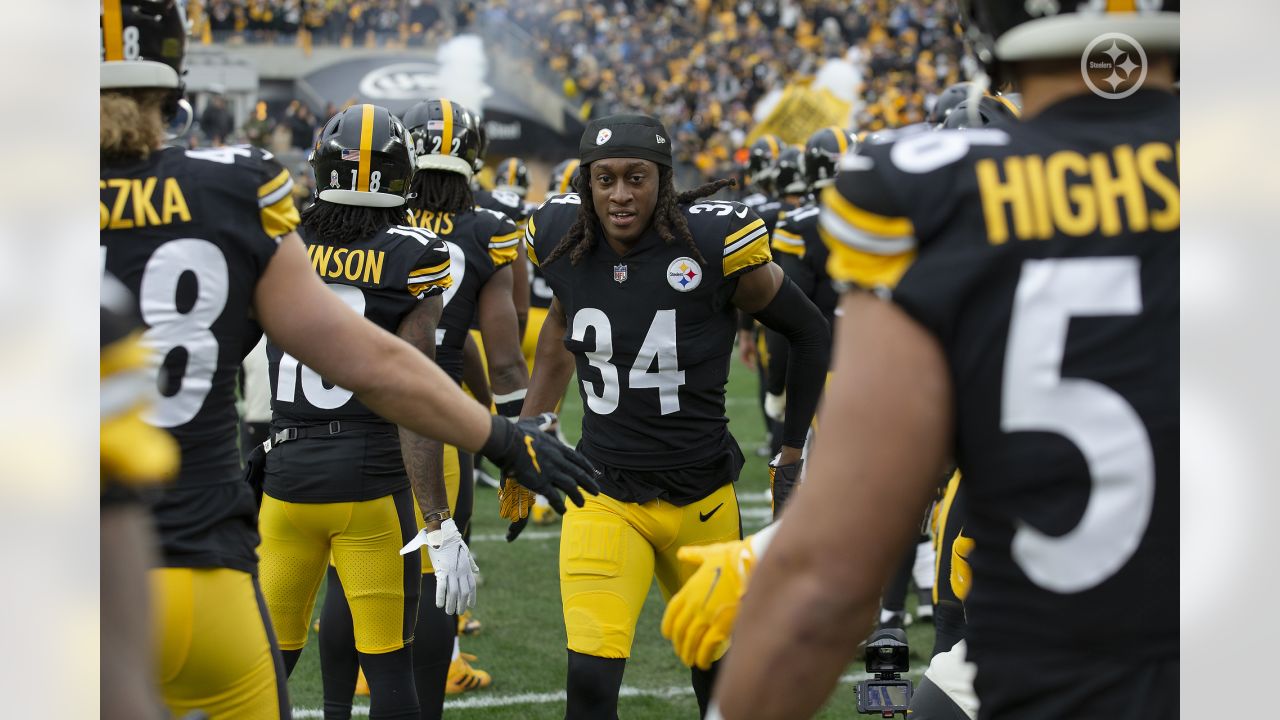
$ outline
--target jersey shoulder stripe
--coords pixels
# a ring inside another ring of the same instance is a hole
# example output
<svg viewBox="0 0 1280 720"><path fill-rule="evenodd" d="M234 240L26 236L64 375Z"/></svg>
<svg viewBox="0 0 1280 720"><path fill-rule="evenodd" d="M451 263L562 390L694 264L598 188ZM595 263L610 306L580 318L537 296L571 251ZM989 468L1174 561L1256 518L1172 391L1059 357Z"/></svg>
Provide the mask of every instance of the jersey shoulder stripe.
<svg viewBox="0 0 1280 720"><path fill-rule="evenodd" d="M885 180L877 171L877 162L888 162L882 147L875 147L866 155L849 156L843 163L836 183L823 191L819 229L820 235L829 248L828 274L836 281L856 284L865 287L894 287L915 259L917 244L913 222L895 204L882 186Z"/></svg>
<svg viewBox="0 0 1280 720"><path fill-rule="evenodd" d="M723 251L723 274L727 279L764 263L770 262L772 258L769 247L769 233L764 221L748 209L746 215L747 223L725 235Z"/></svg>
<svg viewBox="0 0 1280 720"><path fill-rule="evenodd" d="M804 258L806 246L802 237L792 232L788 228L780 227L775 232L772 239L771 246L772 251L793 255L799 258Z"/></svg>

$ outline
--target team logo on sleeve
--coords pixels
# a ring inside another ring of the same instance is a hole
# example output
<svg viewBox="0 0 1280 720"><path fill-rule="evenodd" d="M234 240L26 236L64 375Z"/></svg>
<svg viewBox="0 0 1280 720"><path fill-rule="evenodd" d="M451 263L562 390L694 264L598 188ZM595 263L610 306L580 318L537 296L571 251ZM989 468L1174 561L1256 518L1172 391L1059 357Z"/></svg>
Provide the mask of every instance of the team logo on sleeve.
<svg viewBox="0 0 1280 720"><path fill-rule="evenodd" d="M674 260L667 268L667 280L671 287L680 292L688 292L698 288L702 279L703 271L696 261L688 257L681 257Z"/></svg>

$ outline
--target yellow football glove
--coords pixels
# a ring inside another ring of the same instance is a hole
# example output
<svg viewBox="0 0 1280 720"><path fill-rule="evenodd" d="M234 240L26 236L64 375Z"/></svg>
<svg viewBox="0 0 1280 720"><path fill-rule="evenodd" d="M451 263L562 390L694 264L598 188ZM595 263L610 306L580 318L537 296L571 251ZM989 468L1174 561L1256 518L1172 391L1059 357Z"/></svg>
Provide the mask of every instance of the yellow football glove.
<svg viewBox="0 0 1280 720"><path fill-rule="evenodd" d="M672 642L675 652L684 664L705 669L725 654L741 598L745 592L748 578L755 564L756 558L748 539L708 545L682 547L678 552L678 560L689 566L700 566L683 586L671 599L664 614L661 628L662 634Z"/></svg>
<svg viewBox="0 0 1280 720"><path fill-rule="evenodd" d="M502 518L515 522L526 518L534 504L537 495L521 485L511 478L504 478L499 489L499 498L500 504L499 511Z"/></svg>

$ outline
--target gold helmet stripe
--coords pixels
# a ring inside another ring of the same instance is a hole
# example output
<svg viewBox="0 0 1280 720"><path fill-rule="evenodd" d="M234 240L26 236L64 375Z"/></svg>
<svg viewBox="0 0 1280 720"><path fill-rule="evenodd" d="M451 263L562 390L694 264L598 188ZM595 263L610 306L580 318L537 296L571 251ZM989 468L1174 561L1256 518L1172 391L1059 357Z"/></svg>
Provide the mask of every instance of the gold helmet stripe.
<svg viewBox="0 0 1280 720"><path fill-rule="evenodd" d="M507 162L509 163L508 170L508 186L514 187L516 183L517 169L517 163L515 159L509 159Z"/></svg>
<svg viewBox="0 0 1280 720"><path fill-rule="evenodd" d="M838 144L839 153L842 157L848 151L848 139L844 130L837 126L831 126L829 129L833 132Z"/></svg>
<svg viewBox="0 0 1280 720"><path fill-rule="evenodd" d="M772 156L772 159L777 159L780 153L780 150L776 139L770 134L765 134L764 137L770 148Z"/></svg>
<svg viewBox="0 0 1280 720"><path fill-rule="evenodd" d="M574 173L579 168L580 160L574 159L569 162L560 181L559 191L561 194L569 192L571 188L571 179Z"/></svg>
<svg viewBox="0 0 1280 720"><path fill-rule="evenodd" d="M370 168L372 156L372 143L374 124L375 106L370 104L363 104L362 108L361 129L356 191L368 192L370 183Z"/></svg>
<svg viewBox="0 0 1280 720"><path fill-rule="evenodd" d="M104 55L105 61L119 61L124 60L123 47L123 33L121 0L103 0L102 9L102 24Z"/></svg>
<svg viewBox="0 0 1280 720"><path fill-rule="evenodd" d="M441 98L440 102L442 110L443 119L442 142L440 150L440 154L445 155L452 155L453 127L453 117L454 113L451 102L447 99Z"/></svg>

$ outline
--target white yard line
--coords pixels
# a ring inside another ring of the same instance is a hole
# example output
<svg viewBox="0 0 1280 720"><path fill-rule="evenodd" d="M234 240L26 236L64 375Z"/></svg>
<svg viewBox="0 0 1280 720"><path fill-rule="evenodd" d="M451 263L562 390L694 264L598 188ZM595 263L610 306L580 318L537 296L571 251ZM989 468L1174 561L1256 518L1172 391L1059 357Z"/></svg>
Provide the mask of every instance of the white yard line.
<svg viewBox="0 0 1280 720"><path fill-rule="evenodd" d="M566 701L566 691L560 690L546 693L524 693L488 696L481 694L459 699L445 701L444 710L466 710L523 705L561 703ZM660 688L638 688L626 686L620 689L620 697L649 697L663 699L672 699L694 694L691 687L685 685ZM323 718L323 710L316 708L293 708L293 718ZM865 673L857 673L842 676L839 681L842 685L848 685L871 677ZM360 717L368 717L368 705L354 705L353 716ZM918 681L923 669L908 674L913 681Z"/></svg>

